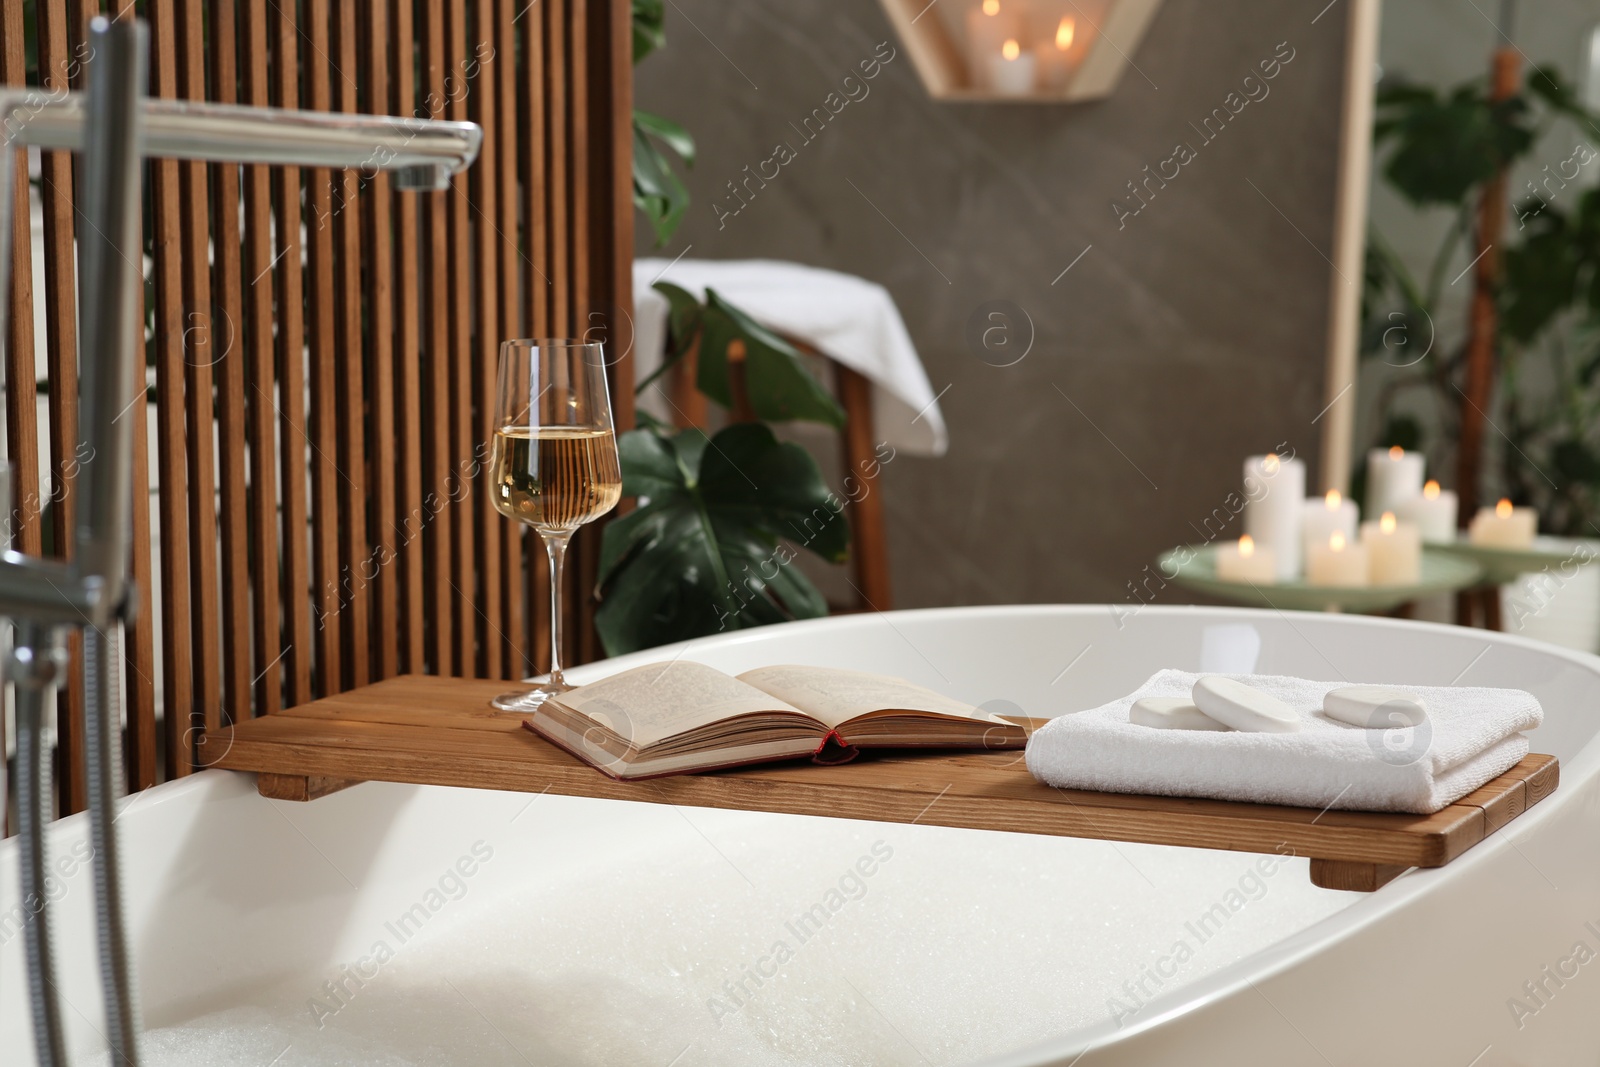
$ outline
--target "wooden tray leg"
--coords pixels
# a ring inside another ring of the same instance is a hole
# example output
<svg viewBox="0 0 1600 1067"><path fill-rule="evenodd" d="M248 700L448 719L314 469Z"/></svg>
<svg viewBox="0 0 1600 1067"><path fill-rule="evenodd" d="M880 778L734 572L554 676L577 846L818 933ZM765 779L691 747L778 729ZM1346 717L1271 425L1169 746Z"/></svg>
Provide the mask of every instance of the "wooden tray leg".
<svg viewBox="0 0 1600 1067"><path fill-rule="evenodd" d="M1374 892L1410 868L1405 866L1345 861L1326 860L1313 858L1310 862L1310 876L1313 884L1322 888L1361 892Z"/></svg>
<svg viewBox="0 0 1600 1067"><path fill-rule="evenodd" d="M359 780L322 776L308 776L261 772L258 776L258 791L261 796L273 799L303 802L311 801L360 783Z"/></svg>

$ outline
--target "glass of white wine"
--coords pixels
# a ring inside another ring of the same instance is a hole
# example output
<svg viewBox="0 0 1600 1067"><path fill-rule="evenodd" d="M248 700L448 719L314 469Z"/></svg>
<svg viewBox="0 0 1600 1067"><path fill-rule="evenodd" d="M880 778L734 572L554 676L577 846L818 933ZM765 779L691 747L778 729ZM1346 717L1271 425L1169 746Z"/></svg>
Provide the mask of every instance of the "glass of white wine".
<svg viewBox="0 0 1600 1067"><path fill-rule="evenodd" d="M518 339L502 343L497 391L495 431L491 446L493 504L503 515L532 527L541 537L550 559L551 667L547 681L494 698L492 706L509 712L531 711L553 695L570 689L562 674L562 576L566 548L576 528L610 511L621 498L621 476L601 344L566 340Z"/></svg>

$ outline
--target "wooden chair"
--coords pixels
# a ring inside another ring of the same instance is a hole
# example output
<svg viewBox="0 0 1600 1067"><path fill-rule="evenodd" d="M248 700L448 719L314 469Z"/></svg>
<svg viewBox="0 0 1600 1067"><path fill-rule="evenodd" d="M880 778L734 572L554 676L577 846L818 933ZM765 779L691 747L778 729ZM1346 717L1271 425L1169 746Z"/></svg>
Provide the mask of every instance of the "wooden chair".
<svg viewBox="0 0 1600 1067"><path fill-rule="evenodd" d="M880 466L875 449L872 409L872 382L858 372L831 359L811 345L792 337L785 337L795 347L826 362L831 369L835 392L847 418L840 433L844 476L855 481L857 488L846 487L846 514L851 526L850 582L858 597L854 603L830 608L836 612L891 610L892 601L884 509L879 484ZM709 429L709 407L707 397L697 389L698 341L667 376L666 391L682 425ZM744 386L745 343L735 338L727 352L733 406L729 414L734 423L757 420Z"/></svg>

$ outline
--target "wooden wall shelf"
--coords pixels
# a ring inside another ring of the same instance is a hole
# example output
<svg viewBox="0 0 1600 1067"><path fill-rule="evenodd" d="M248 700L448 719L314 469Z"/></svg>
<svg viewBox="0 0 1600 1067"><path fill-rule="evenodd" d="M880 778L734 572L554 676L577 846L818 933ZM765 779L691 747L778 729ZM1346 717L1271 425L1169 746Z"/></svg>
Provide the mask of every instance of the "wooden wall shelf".
<svg viewBox="0 0 1600 1067"><path fill-rule="evenodd" d="M521 727L521 717L495 712L487 704L506 682L403 676L244 722L217 736L220 768L256 772L263 796L306 801L365 780L552 793L613 799L947 826L1267 853L1287 852L1312 858L1311 880L1327 888L1372 891L1410 867L1442 867L1556 789L1559 770L1554 756L1530 755L1504 776L1432 816L1367 813L1055 789L1039 783L1026 771L1020 751L882 756L840 766L784 763L705 774L625 782L615 781Z"/></svg>
<svg viewBox="0 0 1600 1067"><path fill-rule="evenodd" d="M1025 49L1047 35L1057 16L1071 17L1075 24L1074 44L1065 55L1070 68L1054 87L1017 94L994 91L972 68L973 51L965 28L969 10L976 7L979 0L880 0L930 97L948 101L1023 103L1063 103L1087 101L1111 95L1132 61L1132 57L1163 0L999 0L1004 5L1027 10L1030 30L1019 39Z"/></svg>

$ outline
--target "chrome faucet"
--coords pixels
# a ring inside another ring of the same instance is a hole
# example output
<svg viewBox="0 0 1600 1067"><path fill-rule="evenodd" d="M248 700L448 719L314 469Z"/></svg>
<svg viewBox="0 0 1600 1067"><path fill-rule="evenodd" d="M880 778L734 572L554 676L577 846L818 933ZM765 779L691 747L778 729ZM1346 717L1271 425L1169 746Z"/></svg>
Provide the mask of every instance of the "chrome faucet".
<svg viewBox="0 0 1600 1067"><path fill-rule="evenodd" d="M95 873L98 943L112 1064L136 1067L139 1061L134 985L123 926L114 806L118 791L120 718L105 631L129 616L133 598L127 573L132 479L129 420L118 417L137 396L136 298L140 285L140 158L152 156L223 162L391 171L396 188L438 190L476 158L483 132L472 123L321 113L145 99L147 32L142 22L116 22L92 20L86 93L0 91L0 130L5 148L30 146L83 153L78 251L81 382L80 500L71 561L29 557L8 549L0 552L0 616L16 622L15 646L6 665L17 692L17 787L23 899L39 904L24 926L35 1051L42 1067L66 1064L49 933L44 828L49 802L44 772L44 695L66 672L65 636L73 628L84 629L84 702L88 800ZM0 295L9 290L13 164L0 159ZM0 339L6 337L8 301L0 298Z"/></svg>

